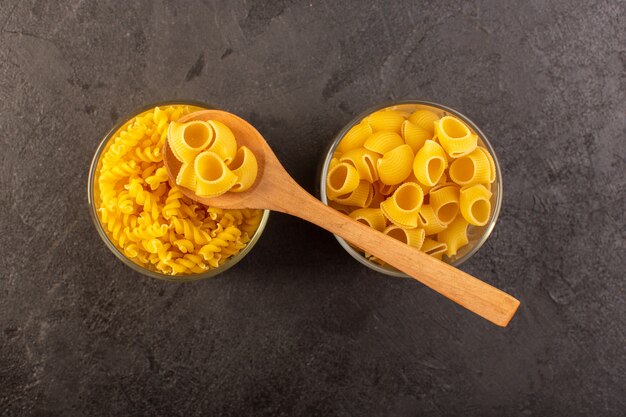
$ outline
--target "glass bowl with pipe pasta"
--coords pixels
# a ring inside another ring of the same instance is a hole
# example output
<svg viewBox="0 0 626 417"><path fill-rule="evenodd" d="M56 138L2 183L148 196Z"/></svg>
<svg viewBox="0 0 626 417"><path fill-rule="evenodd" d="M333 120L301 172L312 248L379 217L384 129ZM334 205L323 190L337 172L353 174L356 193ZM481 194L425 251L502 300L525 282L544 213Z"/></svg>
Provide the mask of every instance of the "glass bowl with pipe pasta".
<svg viewBox="0 0 626 417"><path fill-rule="evenodd" d="M446 106L431 102L415 100L407 100L387 103L367 109L353 119L337 134L328 147L318 173L318 192L322 202L367 225L445 262L458 266L472 256L486 241L496 224L502 201L502 182L500 166L492 145L482 131L468 118L459 112ZM342 247L359 262L374 270L391 276L406 277L403 273L336 236Z"/></svg>
<svg viewBox="0 0 626 417"><path fill-rule="evenodd" d="M184 196L179 187L169 181L163 162L162 149L171 123L192 112L216 107L190 100L159 102L142 107L119 121L104 137L97 148L90 167L87 191L91 217L100 236L108 248L123 262L136 271L153 278L171 281L192 281L212 277L234 266L250 252L262 234L269 215L269 210L224 210L201 205Z"/></svg>

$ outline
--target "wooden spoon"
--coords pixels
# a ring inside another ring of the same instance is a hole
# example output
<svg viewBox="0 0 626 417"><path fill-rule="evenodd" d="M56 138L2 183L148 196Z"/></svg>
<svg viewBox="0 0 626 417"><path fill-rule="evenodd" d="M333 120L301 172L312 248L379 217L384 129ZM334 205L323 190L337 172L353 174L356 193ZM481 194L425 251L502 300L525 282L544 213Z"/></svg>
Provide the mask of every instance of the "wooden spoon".
<svg viewBox="0 0 626 417"><path fill-rule="evenodd" d="M322 227L400 270L427 286L471 311L497 325L504 327L508 324L519 306L519 301L508 294L468 274L367 226L327 206L309 194L295 182L282 166L261 134L249 123L233 114L218 110L203 110L183 116L178 122L187 122L193 120L215 120L226 124L234 134L239 146L244 145L251 149L258 161L258 175L254 184L249 190L239 193L229 192L215 198L201 198L188 188L180 187L186 196L203 204L223 209L268 209L293 215ZM166 141L163 152L164 162L172 185L181 167Z"/></svg>

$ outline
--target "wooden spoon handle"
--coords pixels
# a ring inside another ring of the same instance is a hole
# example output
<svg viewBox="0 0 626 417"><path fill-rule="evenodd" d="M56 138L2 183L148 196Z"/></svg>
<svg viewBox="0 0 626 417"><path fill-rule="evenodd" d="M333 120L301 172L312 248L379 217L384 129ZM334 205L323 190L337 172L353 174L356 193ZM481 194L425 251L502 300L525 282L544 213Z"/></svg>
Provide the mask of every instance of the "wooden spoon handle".
<svg viewBox="0 0 626 417"><path fill-rule="evenodd" d="M510 295L452 266L354 220L319 201L294 182L290 186L285 188L286 193L274 201L272 209L296 216L315 224L339 236L398 269L427 286L471 311L497 325L504 327L508 324L521 302Z"/></svg>

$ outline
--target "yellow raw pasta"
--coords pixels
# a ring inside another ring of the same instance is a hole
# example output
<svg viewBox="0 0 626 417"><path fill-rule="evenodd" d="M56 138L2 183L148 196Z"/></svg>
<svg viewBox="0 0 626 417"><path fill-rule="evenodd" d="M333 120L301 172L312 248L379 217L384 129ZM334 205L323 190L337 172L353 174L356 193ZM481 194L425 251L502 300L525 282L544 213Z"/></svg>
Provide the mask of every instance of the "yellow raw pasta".
<svg viewBox="0 0 626 417"><path fill-rule="evenodd" d="M487 148L478 145L478 135L458 117L451 116L446 112L431 106L402 104L377 111L367 116L349 130L340 142L329 164L326 187L330 205L377 230L382 230L407 243L411 234L415 235L425 253L438 259L457 256L461 247L468 244L466 232L468 224L485 225L491 216L490 185L496 181L497 167ZM364 258L381 265L386 263L366 252ZM330 181L333 176L336 188L349 183L350 187L333 192ZM347 168L337 168L346 163L354 169L348 182ZM345 192L354 187L353 191Z"/></svg>
<svg viewBox="0 0 626 417"><path fill-rule="evenodd" d="M216 154L228 165L235 157L237 150L237 143L233 133L229 127L222 123L211 119L208 123L214 130L214 138L212 143L205 149Z"/></svg>
<svg viewBox="0 0 626 417"><path fill-rule="evenodd" d="M412 172L414 156L410 146L405 144L397 147L385 153L377 162L377 166L378 176L381 182L388 185L394 185L403 182Z"/></svg>
<svg viewBox="0 0 626 417"><path fill-rule="evenodd" d="M200 108L184 105L173 105L168 107L150 109L125 123L112 137L101 156L96 171L95 204L100 222L110 240L125 256L146 269L172 275L199 273L223 264L244 247L257 229L262 217L262 210L219 210L200 205L185 197L178 186L171 187L164 175L165 170L160 152L167 138L170 124L185 115Z"/></svg>
<svg viewBox="0 0 626 417"><path fill-rule="evenodd" d="M169 144L173 153L177 159L184 163L188 162L192 162L195 157L214 140L214 133L212 128L206 122L200 121L194 121L187 123L171 122L169 129Z"/></svg>
<svg viewBox="0 0 626 417"><path fill-rule="evenodd" d="M413 173L412 175L411 174L408 179L407 177L407 181L416 182L422 189L425 196L426 197L428 197L428 194L430 190L432 187L421 184L415 177Z"/></svg>
<svg viewBox="0 0 626 417"><path fill-rule="evenodd" d="M343 205L359 207L363 208L368 206L371 202L373 195L372 185L365 180L361 180L356 188L351 192L347 194L336 196L333 200L338 203Z"/></svg>
<svg viewBox="0 0 626 417"><path fill-rule="evenodd" d="M421 247L421 251L436 258L441 259L441 257L447 250L447 244L442 242L437 241L429 238L425 238Z"/></svg>
<svg viewBox="0 0 626 417"><path fill-rule="evenodd" d="M421 128L426 130L430 133L430 137L428 139L432 139L434 132L434 124L440 117L435 113L429 110L421 109L417 110L410 115L408 119L411 123Z"/></svg>
<svg viewBox="0 0 626 417"><path fill-rule="evenodd" d="M145 181L150 187L151 191L157 190L161 184L170 180L165 167L161 167L154 170L154 174L149 176L145 177ZM146 170L143 171L142 176L146 173Z"/></svg>
<svg viewBox="0 0 626 417"><path fill-rule="evenodd" d="M257 159L250 149L244 146L237 149L237 143L233 133L229 127L222 123L214 120L207 121L193 121L182 123L173 122L170 128L169 139L171 148L185 160L177 176L176 183L192 190L200 197L216 197L228 191L241 192L248 190L255 182L258 171ZM154 175L146 179L146 182L155 184L162 179L162 171L157 171ZM205 152L211 153L202 157L202 161L198 163L198 157Z"/></svg>
<svg viewBox="0 0 626 417"><path fill-rule="evenodd" d="M396 133L392 132L384 131L379 131L369 136L365 141L363 146L367 149L382 155L404 144L401 136Z"/></svg>
<svg viewBox="0 0 626 417"><path fill-rule="evenodd" d="M363 223L376 230L381 231L385 228L386 224L386 219L380 209L374 208L361 208L351 212L349 216L358 221Z"/></svg>
<svg viewBox="0 0 626 417"><path fill-rule="evenodd" d="M495 162L493 158L489 152L484 147L478 146L477 145L477 149L481 151L487 158L489 162L490 171L489 178L489 183L493 183L496 179L496 169Z"/></svg>
<svg viewBox="0 0 626 417"><path fill-rule="evenodd" d="M444 230L447 225L440 220L433 209L429 204L423 204L419 210L417 218L419 227L424 229L428 236L436 234Z"/></svg>
<svg viewBox="0 0 626 417"><path fill-rule="evenodd" d="M345 135L337 147L337 151L343 153L356 148L362 147L365 141L373 132L372 128L368 122L364 121L352 127Z"/></svg>
<svg viewBox="0 0 626 417"><path fill-rule="evenodd" d="M352 164L356 169L361 179L364 179L370 182L374 182L378 180L378 173L376 168L376 164L380 157L378 153L366 149L362 147L353 149L346 152L341 156L340 161Z"/></svg>
<svg viewBox="0 0 626 417"><path fill-rule="evenodd" d="M467 155L475 150L477 146L477 137L463 122L456 118L451 116L445 116L435 123L435 133L441 145L448 155L453 158L458 158L462 156Z"/></svg>
<svg viewBox="0 0 626 417"><path fill-rule="evenodd" d="M383 214L393 223L398 226L405 228L415 228L418 224L418 213L422 205L424 196L421 187L415 183L405 183L400 185L393 195L380 204L380 208Z"/></svg>
<svg viewBox="0 0 626 417"><path fill-rule="evenodd" d="M382 131L399 133L401 126L405 119L402 114L396 111L392 110L382 110L374 113L369 116L365 119L372 128L374 132Z"/></svg>
<svg viewBox="0 0 626 417"><path fill-rule="evenodd" d="M373 186L373 193L372 200L369 206L367 207L375 208L379 208L381 203L387 198L387 195L381 193L380 188L377 186Z"/></svg>
<svg viewBox="0 0 626 417"><path fill-rule="evenodd" d="M360 180L359 174L355 167L347 163L339 163L329 171L327 178L327 192L329 199L333 200L338 196L347 194L352 192L359 186Z"/></svg>
<svg viewBox="0 0 626 417"><path fill-rule="evenodd" d="M384 183L379 181L378 184L378 189L381 195L385 196L389 196L390 195L397 189L399 185L397 184L393 185L389 185L385 184Z"/></svg>
<svg viewBox="0 0 626 417"><path fill-rule="evenodd" d="M446 184L447 182L447 177L444 170L444 172L439 181L433 187L429 186L423 184L418 181L413 173L408 177L406 181L415 182L416 182L420 185L424 192L425 196L425 198L429 198L429 193L431 189L440 185Z"/></svg>
<svg viewBox="0 0 626 417"><path fill-rule="evenodd" d="M197 184L196 176L194 169L194 164L195 158L189 162L184 163L181 167L176 179L176 184L189 189L195 192Z"/></svg>
<svg viewBox="0 0 626 417"><path fill-rule="evenodd" d="M238 179L236 175L229 169L219 155L210 151L204 151L197 156L194 163L194 169L196 177L196 188L195 193L201 197L216 197L229 191L236 183Z"/></svg>
<svg viewBox="0 0 626 417"><path fill-rule="evenodd" d="M446 244L447 248L445 254L449 257L456 255L458 249L464 246L468 243L467 230L468 222L460 214L450 223L446 229L437 234L437 240Z"/></svg>
<svg viewBox="0 0 626 417"><path fill-rule="evenodd" d="M432 140L428 140L417 153L414 160L413 171L415 176L421 184L431 187L438 183L444 172L447 166L447 161L445 153L441 146Z"/></svg>
<svg viewBox="0 0 626 417"><path fill-rule="evenodd" d="M483 226L487 224L491 213L491 202L490 204L491 193L486 187L480 184L476 184L478 185L466 186L460 189L460 210L463 218L469 223L476 226Z"/></svg>
<svg viewBox="0 0 626 417"><path fill-rule="evenodd" d="M419 151L426 141L433 138L433 134L432 130L428 130L414 124L407 119L402 125L401 130L402 137L407 145L411 147L414 153L416 153Z"/></svg>
<svg viewBox="0 0 626 417"><path fill-rule="evenodd" d="M416 228L414 229L407 229L400 227L396 225L391 225L385 228L383 232L391 237L417 249L421 248L425 239L425 233L423 229Z"/></svg>
<svg viewBox="0 0 626 417"><path fill-rule="evenodd" d="M181 215L181 209L182 205L181 200L183 198L183 194L179 187L172 187L169 191L166 199L164 207L162 209L162 215L165 219L169 220L173 216L177 216ZM189 207L188 205L184 207Z"/></svg>
<svg viewBox="0 0 626 417"><path fill-rule="evenodd" d="M482 148L478 148L469 154L455 159L450 165L449 172L451 180L460 185L469 185L481 183L485 184L491 182L491 171L490 162L487 156L488 153L482 151Z"/></svg>
<svg viewBox="0 0 626 417"><path fill-rule="evenodd" d="M424 230L419 228L409 229L403 228L392 224L385 228L382 232L395 239L419 250L421 247L425 239L425 234ZM363 254L369 261L374 262L382 266L386 265L386 262L366 252Z"/></svg>
<svg viewBox="0 0 626 417"><path fill-rule="evenodd" d="M445 184L443 185L434 187L429 193L429 203L438 219L444 224L448 224L453 221L459 212L459 203L460 191L458 186L451 184Z"/></svg>
<svg viewBox="0 0 626 417"><path fill-rule="evenodd" d="M258 167L256 158L251 150L245 146L241 146L238 150L234 159L229 165L229 169L237 176L237 180L229 191L236 192L242 192L248 190L254 183L256 179L258 171Z"/></svg>

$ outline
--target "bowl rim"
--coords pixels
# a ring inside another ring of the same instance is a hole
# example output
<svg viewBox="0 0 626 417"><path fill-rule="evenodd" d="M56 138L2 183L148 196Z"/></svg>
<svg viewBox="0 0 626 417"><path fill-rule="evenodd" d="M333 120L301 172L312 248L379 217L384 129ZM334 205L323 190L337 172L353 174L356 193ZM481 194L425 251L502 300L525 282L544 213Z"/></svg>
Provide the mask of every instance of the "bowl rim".
<svg viewBox="0 0 626 417"><path fill-rule="evenodd" d="M489 221L484 227L481 237L477 240L475 245L462 256L448 263L453 266L457 267L472 257L483 245L487 240L495 227L501 209L503 197L503 184L500 164L492 144L480 128L470 119L460 112L450 107L436 102L424 100L403 99L401 100L391 100L369 107L350 120L332 139L327 147L324 158L320 167L318 178L318 193L322 202L328 206L328 201L325 184L329 166L335 150L341 140L350 129L371 113L390 107L404 105L421 105L434 107L454 115L469 125L479 137L488 150L494 161L498 180L496 184L495 201ZM408 278L406 274L394 268L378 265L368 260L339 236L334 235L341 246L357 261L371 269L384 274L397 277Z"/></svg>
<svg viewBox="0 0 626 417"><path fill-rule="evenodd" d="M113 127L107 131L97 146L96 150L90 164L89 173L87 181L87 197L91 219L100 237L111 252L127 266L145 276L164 281L173 282L189 282L201 280L216 276L226 271L234 266L239 262L249 253L259 240L267 224L270 212L269 210L264 210L258 228L243 249L222 265L199 274L179 275L169 275L147 269L129 259L122 252L111 240L107 234L98 216L95 200L95 183L98 165L101 156L108 143L120 127L140 114L156 107L174 105L189 105L209 109L214 109L219 107L192 99L174 99L172 100L162 100L143 105L120 117Z"/></svg>

